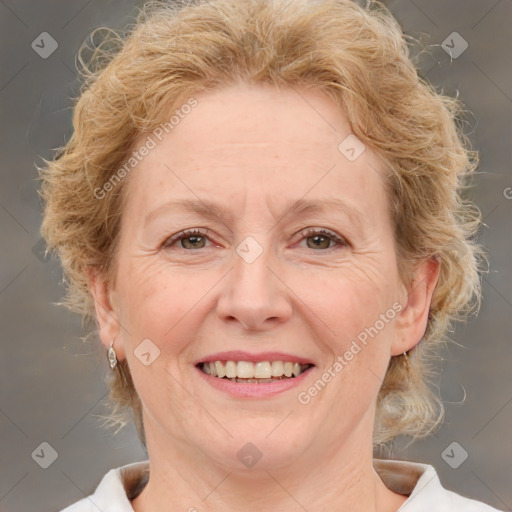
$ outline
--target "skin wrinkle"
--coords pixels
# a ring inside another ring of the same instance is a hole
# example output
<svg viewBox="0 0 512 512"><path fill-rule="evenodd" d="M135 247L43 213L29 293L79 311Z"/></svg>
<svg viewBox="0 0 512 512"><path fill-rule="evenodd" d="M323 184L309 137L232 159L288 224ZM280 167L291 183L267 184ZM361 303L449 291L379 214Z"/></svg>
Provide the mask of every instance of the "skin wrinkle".
<svg viewBox="0 0 512 512"><path fill-rule="evenodd" d="M98 313L102 343L115 339L119 359L126 358L142 403L151 474L148 485L133 502L134 511L187 509L195 504L213 512L222 510L273 511L344 509L355 511L395 512L406 499L386 488L372 467L372 437L377 395L391 357L415 346L424 331L436 272L430 273L427 285L417 287L408 295L399 278L393 246L393 231L382 179L367 163L378 169L378 161L368 148L355 162L348 162L337 147L350 132L349 125L323 94L305 89L306 104L293 91L235 87L197 96L199 106L141 162L129 177L126 204L122 217L113 314L131 335L121 331L111 315ZM233 400L198 379L192 362L214 351L235 349L288 351L312 359L316 365L310 386L364 328L371 325L397 300L406 308L385 326L351 362L306 406L297 403L295 390L264 400ZM143 214L163 202L183 197L213 199L234 211L233 223L185 216L169 229L174 232L201 227L209 228L220 245L197 250L158 249L167 232L165 221L152 235L143 229ZM353 230L344 216L317 213L299 220L285 217L272 231L275 220L267 207L302 197L307 192L306 198L344 197L362 210L368 231L364 237ZM332 249L310 249L305 239L291 236L308 227L329 228L342 236L349 232L352 246ZM235 253L235 246L250 234L265 248L259 258L249 265ZM145 337L160 347L161 355L147 368L132 353ZM239 462L235 453L248 442L253 442L264 455L250 471ZM99 297L106 291L99 280L93 288ZM274 141L261 145L271 125ZM334 160L336 168L319 181ZM275 156L285 163L275 172ZM275 428L292 411L288 419Z"/></svg>
<svg viewBox="0 0 512 512"><path fill-rule="evenodd" d="M200 215L211 219L215 219L220 222L232 233L227 222L233 222L233 214L229 210L221 205L203 199L199 201L193 201L180 199L176 199L172 201L159 206L147 214L144 219L144 228L153 223L166 213L171 214L175 209L174 217L177 216L176 210L183 215L187 213L190 215ZM301 199L295 202L291 205L287 205L279 215L273 213L272 202L268 205L268 209L276 223L276 225L284 220L300 215L304 216L317 210L322 210L334 207L347 216L357 229L364 233L364 224L361 220L362 217L360 212L345 202L338 199L335 200L318 202ZM280 168L276 166L275 171L280 172Z"/></svg>

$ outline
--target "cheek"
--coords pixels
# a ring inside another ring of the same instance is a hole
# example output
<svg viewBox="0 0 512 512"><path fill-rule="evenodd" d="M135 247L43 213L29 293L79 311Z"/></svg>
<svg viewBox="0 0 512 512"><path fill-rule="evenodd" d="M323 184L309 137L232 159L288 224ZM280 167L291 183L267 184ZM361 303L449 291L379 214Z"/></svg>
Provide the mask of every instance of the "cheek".
<svg viewBox="0 0 512 512"><path fill-rule="evenodd" d="M125 269L122 292L123 301L122 316L128 331L133 338L147 337L154 338L156 344L186 313L189 302L188 295L192 295L193 287L187 286L186 279L177 272L173 272L161 265L138 260Z"/></svg>
<svg viewBox="0 0 512 512"><path fill-rule="evenodd" d="M372 325L379 319L379 315L384 313L390 309L394 301L393 272L392 268L384 268L368 258L364 261L359 261L355 258L348 261L334 271L326 273L318 273L305 279L304 274L296 276L291 287L305 306L303 310L304 314L309 307L309 317L314 318L313 312L317 314L315 325L323 323L325 327L325 334L330 337L338 337L344 341L356 336L361 330Z"/></svg>
<svg viewBox="0 0 512 512"><path fill-rule="evenodd" d="M375 386L370 385L371 389L379 386L386 371L389 360L390 347L394 336L394 327L397 314L393 304L397 304L394 291L393 270L367 263L358 265L352 264L338 273L336 278L325 278L314 288L314 292L306 301L315 314L309 316L318 328L319 337L326 346L330 357L329 363L339 362L343 369L337 372L331 367L332 372L343 375L339 382L344 381L359 394L358 387L367 383L369 377Z"/></svg>

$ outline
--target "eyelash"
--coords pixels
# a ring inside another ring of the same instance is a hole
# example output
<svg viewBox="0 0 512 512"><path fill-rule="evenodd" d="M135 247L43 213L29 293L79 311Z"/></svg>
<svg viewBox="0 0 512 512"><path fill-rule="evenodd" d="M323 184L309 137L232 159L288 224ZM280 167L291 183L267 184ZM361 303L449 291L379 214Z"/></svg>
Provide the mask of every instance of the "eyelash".
<svg viewBox="0 0 512 512"><path fill-rule="evenodd" d="M301 230L302 239L317 235L325 236L331 239L341 246L348 246L348 244L345 240L329 230L323 228L319 229L313 228L308 228L302 231ZM205 237L209 239L207 232L196 228L196 229L185 230L165 240L163 246L166 249L171 247L175 242L178 242L188 237L197 236ZM325 252L336 247L331 247L319 252ZM192 252L195 250L190 250L183 248L179 248L185 251Z"/></svg>

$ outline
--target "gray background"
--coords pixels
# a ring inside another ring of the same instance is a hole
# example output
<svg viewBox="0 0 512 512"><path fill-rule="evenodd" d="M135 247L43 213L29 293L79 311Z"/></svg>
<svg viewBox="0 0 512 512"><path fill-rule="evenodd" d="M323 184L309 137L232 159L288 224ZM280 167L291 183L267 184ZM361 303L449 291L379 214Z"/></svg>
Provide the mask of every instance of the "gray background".
<svg viewBox="0 0 512 512"><path fill-rule="evenodd" d="M52 303L62 298L61 271L58 261L43 258L39 231L42 211L36 193L36 164L41 165L40 157L51 158L54 150L71 136L71 98L79 91L74 59L80 43L98 25L121 29L133 20L138 3L128 0L0 1L0 76L1 136L0 239L2 254L0 269L1 382L0 397L0 511L56 511L91 493L108 469L146 458L132 425L115 436L100 427L107 389L103 379L108 370L102 349L92 336L85 343L79 317ZM452 338L460 345L452 344L444 354L440 385L447 411L445 424L435 435L406 448L404 442L397 442L388 456L434 464L445 487L504 510L512 508L512 451L510 431L512 426L511 347L512 287L511 264L512 240L510 223L512 202L504 193L512 184L511 162L512 80L512 0L394 0L387 3L406 33L418 38L424 46L439 45L455 30L470 44L465 52L453 61L440 46L432 46L418 58L419 67L432 83L449 95L459 95L473 115L468 115L472 142L480 151L481 163L472 196L482 211L485 221L479 239L489 250L490 269L483 277L483 304L479 316L457 326ZM41 32L47 32L59 43L56 51L44 60L30 46ZM45 441L57 451L59 457L46 469L40 468L31 454ZM456 469L450 468L441 455L452 442L460 443L451 454L456 460L466 451L469 457Z"/></svg>

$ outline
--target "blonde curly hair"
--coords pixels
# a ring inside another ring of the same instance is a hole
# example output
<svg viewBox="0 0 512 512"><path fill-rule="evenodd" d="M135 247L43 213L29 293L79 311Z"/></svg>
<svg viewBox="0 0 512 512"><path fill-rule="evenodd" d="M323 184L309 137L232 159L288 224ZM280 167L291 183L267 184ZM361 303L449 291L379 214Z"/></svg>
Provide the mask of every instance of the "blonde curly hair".
<svg viewBox="0 0 512 512"><path fill-rule="evenodd" d="M74 107L73 134L52 161L44 160L44 168L40 168L41 194L45 207L41 230L49 251L57 251L63 265L67 294L62 304L82 315L84 323L95 319L94 302L88 287L88 268L98 268L112 286L114 282L117 246L126 178L98 201L96 193L126 161L139 134L149 133L166 120L170 111L198 92L216 90L235 83L270 84L277 88L304 85L325 91L349 120L353 133L387 163L389 173L386 184L394 226L395 247L401 279L410 284L417 264L434 256L440 263L440 275L432 298L427 329L421 342L405 356L392 357L378 398L373 444L384 444L399 435L426 436L442 421L444 410L437 391L432 389L434 362L453 320L465 320L473 310L479 311L481 298L480 262L487 257L474 238L482 219L479 209L463 196L479 160L462 128L464 111L460 101L437 92L426 80L420 77L411 57L408 39L390 12L378 1L367 2L365 8L352 0L293 0L288 2L261 0L184 0L146 3L125 35L108 29L98 46L93 41L103 28L91 32L92 52L87 58L83 56L90 48L84 44L78 54L84 84ZM125 360L118 364L110 382L111 422L123 426L132 411L141 441L145 445L141 405Z"/></svg>

